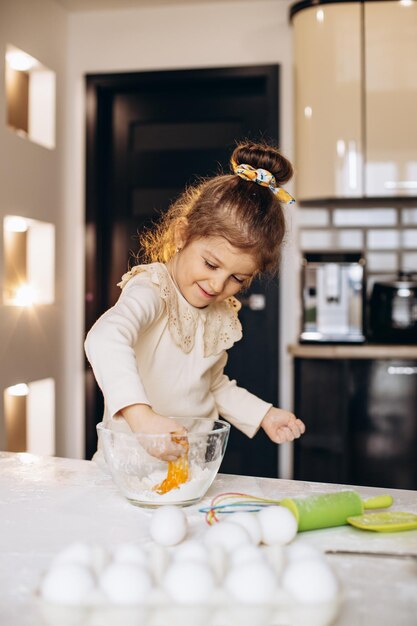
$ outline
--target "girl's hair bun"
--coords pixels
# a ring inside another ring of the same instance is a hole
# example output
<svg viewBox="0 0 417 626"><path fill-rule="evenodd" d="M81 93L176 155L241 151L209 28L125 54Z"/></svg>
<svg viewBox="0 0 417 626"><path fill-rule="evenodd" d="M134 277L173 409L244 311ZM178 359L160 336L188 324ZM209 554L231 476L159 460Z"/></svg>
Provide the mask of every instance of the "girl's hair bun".
<svg viewBox="0 0 417 626"><path fill-rule="evenodd" d="M282 185L292 178L293 172L292 164L275 148L267 144L248 142L244 142L237 145L230 159L238 164L246 164L250 165L256 169L261 168L269 171L274 175L278 184Z"/></svg>
<svg viewBox="0 0 417 626"><path fill-rule="evenodd" d="M271 191L267 186L244 180L240 175L220 174L187 188L169 208L155 228L145 232L140 238L143 251L141 259L151 262L168 262L176 253L178 223L185 225L185 246L195 240L205 238L224 238L233 246L255 256L258 272L270 271L272 273L278 270L281 246L285 233L285 214L277 193ZM246 164L256 169L262 168L274 175L279 188L292 177L293 169L291 164L275 147L262 143L244 141L237 145L231 158L234 163L240 165Z"/></svg>

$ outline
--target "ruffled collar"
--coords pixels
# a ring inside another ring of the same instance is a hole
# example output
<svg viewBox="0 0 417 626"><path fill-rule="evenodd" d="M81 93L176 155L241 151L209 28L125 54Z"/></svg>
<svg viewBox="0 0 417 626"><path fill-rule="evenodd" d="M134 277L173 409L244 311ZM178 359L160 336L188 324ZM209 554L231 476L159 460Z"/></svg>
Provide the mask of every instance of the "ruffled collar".
<svg viewBox="0 0 417 626"><path fill-rule="evenodd" d="M159 289L160 296L164 300L168 317L168 327L173 340L185 353L189 353L194 347L195 338L199 317L202 321L203 329L204 357L218 354L231 347L234 343L242 338L242 328L237 314L242 305L236 298L231 297L219 303L215 303L203 309L197 308L190 305L181 294L174 283L165 265L161 263L152 263L150 264L133 266L131 270L124 274L118 285L122 290L129 280L138 274L145 273Z"/></svg>

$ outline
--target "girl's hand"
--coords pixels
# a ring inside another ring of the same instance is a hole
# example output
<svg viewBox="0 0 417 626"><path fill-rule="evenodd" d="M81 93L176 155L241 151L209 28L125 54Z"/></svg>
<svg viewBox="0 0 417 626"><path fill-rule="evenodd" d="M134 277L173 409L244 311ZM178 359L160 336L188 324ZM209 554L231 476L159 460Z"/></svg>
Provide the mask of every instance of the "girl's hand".
<svg viewBox="0 0 417 626"><path fill-rule="evenodd" d="M120 412L129 425L132 431L136 433L142 433L145 435L165 435L172 434L172 437L147 437L139 438L141 444L149 454L164 461L174 461L184 455L184 444L188 441L186 440L187 430L172 418L165 417L153 411L149 405L140 404L136 404L123 408Z"/></svg>
<svg viewBox="0 0 417 626"><path fill-rule="evenodd" d="M279 444L291 441L300 437L305 431L305 426L303 422L295 417L295 415L285 410L271 407L260 424L270 439L274 442Z"/></svg>

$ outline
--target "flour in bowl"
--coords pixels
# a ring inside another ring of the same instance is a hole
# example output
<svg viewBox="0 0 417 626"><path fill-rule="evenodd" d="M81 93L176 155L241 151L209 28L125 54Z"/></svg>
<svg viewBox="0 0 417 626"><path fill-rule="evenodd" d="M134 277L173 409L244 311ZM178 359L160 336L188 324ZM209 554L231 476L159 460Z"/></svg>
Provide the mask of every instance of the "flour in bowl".
<svg viewBox="0 0 417 626"><path fill-rule="evenodd" d="M159 484L166 476L166 471L162 471L156 470L146 477L135 483L133 489L129 489L125 482L123 491L125 496L130 500L139 502L152 504L183 503L189 501L197 501L204 495L210 486L217 472L218 466L216 462L215 467L208 467L202 468L196 465L190 467L190 479L185 483L163 494L159 494L152 490L154 486Z"/></svg>

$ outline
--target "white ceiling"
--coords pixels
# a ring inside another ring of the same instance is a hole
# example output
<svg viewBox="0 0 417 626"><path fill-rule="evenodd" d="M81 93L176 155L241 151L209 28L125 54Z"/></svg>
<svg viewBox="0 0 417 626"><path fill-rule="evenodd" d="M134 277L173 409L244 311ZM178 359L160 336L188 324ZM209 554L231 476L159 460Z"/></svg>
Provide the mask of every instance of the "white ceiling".
<svg viewBox="0 0 417 626"><path fill-rule="evenodd" d="M154 7L158 5L163 6L187 4L202 4L234 2L243 2L241 1L253 2L253 0L54 0L60 5L70 12L89 11L111 10L133 8ZM268 0L275 3L289 0Z"/></svg>

